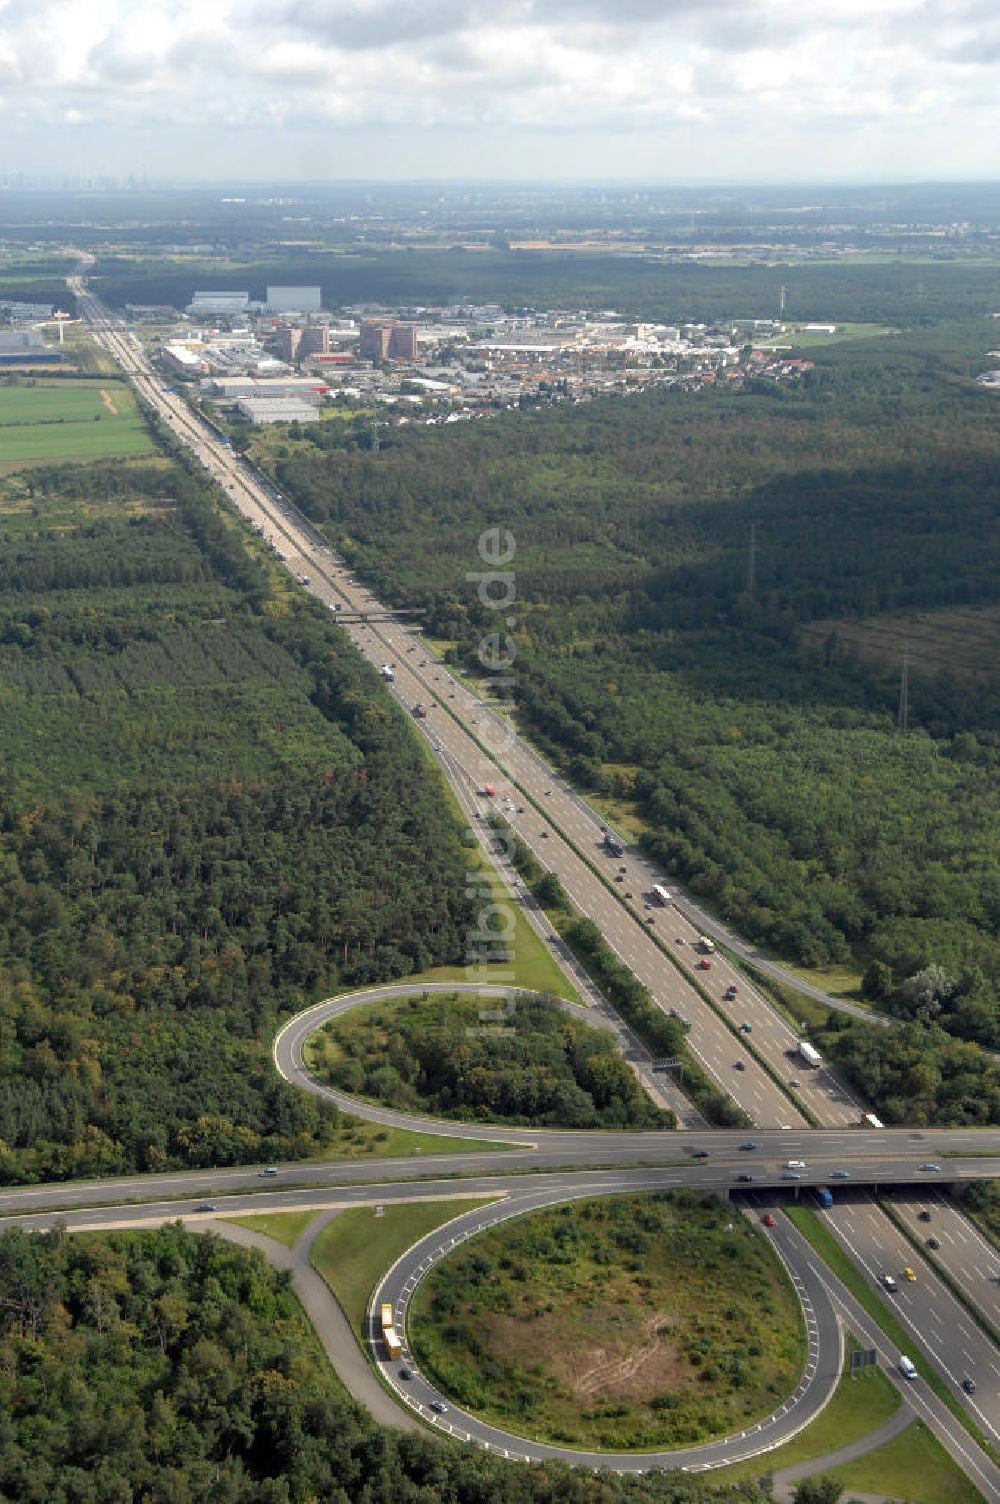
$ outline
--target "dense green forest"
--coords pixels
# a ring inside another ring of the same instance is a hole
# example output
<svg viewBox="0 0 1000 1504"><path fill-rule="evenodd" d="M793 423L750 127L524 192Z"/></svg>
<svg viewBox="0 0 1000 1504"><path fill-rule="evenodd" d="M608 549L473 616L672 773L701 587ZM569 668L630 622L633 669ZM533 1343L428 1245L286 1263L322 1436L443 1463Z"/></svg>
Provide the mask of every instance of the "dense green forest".
<svg viewBox="0 0 1000 1504"><path fill-rule="evenodd" d="M592 1027L561 1010L557 999L514 994L506 1007L457 994L416 997L355 1009L326 1024L317 1055L321 1078L344 1091L365 1096L402 1110L423 1111L467 1121L496 1121L582 1128L673 1127L673 1117L652 1105L607 1029Z"/></svg>
<svg viewBox="0 0 1000 1504"><path fill-rule="evenodd" d="M0 1241L0 1499L5 1504L308 1504L481 1504L710 1504L723 1495L708 1482L674 1473L600 1477L549 1463L527 1468L427 1436L378 1429L338 1384L288 1283L257 1253L172 1225L155 1232L76 1236L5 1231ZM764 1492L749 1483L724 1492L734 1504L765 1504Z"/></svg>
<svg viewBox="0 0 1000 1504"><path fill-rule="evenodd" d="M160 462L34 470L4 482L0 491L0 998L0 1182L305 1155L331 1142L337 1111L282 1084L273 1073L269 1044L279 1016L338 986L384 980L461 959L471 920L459 829L405 722L359 656L318 605L276 586L235 527L223 520L198 473Z"/></svg>
<svg viewBox="0 0 1000 1504"><path fill-rule="evenodd" d="M994 395L968 382L996 331L982 318L832 351L794 391L658 395L506 415L488 424L396 431L375 455L360 447L329 454L326 424L275 461L279 480L387 598L429 608L428 630L475 673L478 639L493 626L468 582L484 518L513 532L518 605L512 694L537 739L579 785L632 808L652 856L756 941L805 964L886 962L896 987L935 962L949 974L938 1022L959 1036L1000 1047L996 992L1000 963L1000 678L972 686L960 675L910 681L908 736L898 735L899 672L866 667L838 647L835 630L822 646L803 635L803 622L901 609L993 604L1000 600L1000 443Z"/></svg>
<svg viewBox="0 0 1000 1504"><path fill-rule="evenodd" d="M251 297L264 298L267 283L320 284L325 307L370 301L382 305L499 302L507 307L532 306L604 310L669 321L710 321L730 317L776 317L781 285L786 287L785 315L792 318L906 324L977 315L991 307L996 287L996 268L957 261L936 263L909 258L861 264L836 263L717 265L622 254L545 251L466 251L453 250L355 251L230 261L224 270L207 266L180 271L172 260L105 255L98 258L90 281L96 294L113 305L153 303L185 308L197 286L250 290Z"/></svg>

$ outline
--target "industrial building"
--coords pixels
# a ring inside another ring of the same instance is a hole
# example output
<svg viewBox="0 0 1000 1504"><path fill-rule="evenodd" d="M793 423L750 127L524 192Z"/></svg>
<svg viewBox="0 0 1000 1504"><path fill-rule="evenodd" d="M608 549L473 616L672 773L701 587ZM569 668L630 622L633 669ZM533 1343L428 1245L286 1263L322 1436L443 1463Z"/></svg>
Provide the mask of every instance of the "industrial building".
<svg viewBox="0 0 1000 1504"><path fill-rule="evenodd" d="M314 378L289 376L281 378L258 380L247 377L218 377L210 379L203 384L208 395L223 400L237 401L246 398L294 398L317 405L328 388Z"/></svg>
<svg viewBox="0 0 1000 1504"><path fill-rule="evenodd" d="M268 312L278 314L319 312L322 306L321 288L317 286L269 286L267 287L266 308Z"/></svg>
<svg viewBox="0 0 1000 1504"><path fill-rule="evenodd" d="M187 312L195 318L207 315L233 317L247 312L250 305L250 291L205 290L195 292L192 301L187 308Z"/></svg>
<svg viewBox="0 0 1000 1504"><path fill-rule="evenodd" d="M171 343L163 346L161 352L162 359L172 370L185 375L198 375L207 372L208 366L203 354L187 345Z"/></svg>
<svg viewBox="0 0 1000 1504"><path fill-rule="evenodd" d="M0 330L0 364L35 364L62 360L61 354L48 346L40 332L36 330Z"/></svg>
<svg viewBox="0 0 1000 1504"><path fill-rule="evenodd" d="M236 403L237 411L255 425L273 422L315 422L318 416L316 407L298 397L250 397L244 398Z"/></svg>

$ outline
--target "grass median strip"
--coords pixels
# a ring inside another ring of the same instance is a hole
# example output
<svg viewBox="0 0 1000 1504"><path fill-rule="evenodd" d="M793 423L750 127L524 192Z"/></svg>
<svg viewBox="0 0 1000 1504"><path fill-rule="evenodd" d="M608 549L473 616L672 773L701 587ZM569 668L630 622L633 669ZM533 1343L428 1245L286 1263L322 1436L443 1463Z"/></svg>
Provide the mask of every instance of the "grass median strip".
<svg viewBox="0 0 1000 1504"><path fill-rule="evenodd" d="M849 1256L815 1213L806 1207L785 1207L786 1213L793 1224L812 1246L831 1270L878 1325L887 1338L898 1347L899 1353L911 1356L921 1376L973 1438L993 1460L997 1460L996 1452L926 1356L918 1340L908 1332L891 1309L873 1290Z"/></svg>

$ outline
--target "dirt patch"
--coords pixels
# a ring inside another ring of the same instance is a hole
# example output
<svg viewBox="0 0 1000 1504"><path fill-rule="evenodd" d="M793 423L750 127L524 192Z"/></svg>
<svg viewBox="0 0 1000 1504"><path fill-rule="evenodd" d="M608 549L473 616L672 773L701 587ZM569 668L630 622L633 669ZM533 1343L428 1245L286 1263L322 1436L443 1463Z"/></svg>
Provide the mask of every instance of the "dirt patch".
<svg viewBox="0 0 1000 1504"><path fill-rule="evenodd" d="M498 1357L518 1363L543 1362L562 1388L590 1401L622 1396L641 1401L687 1382L691 1368L670 1337L671 1317L660 1311L643 1317L624 1315L618 1307L587 1309L578 1332L568 1331L564 1320L548 1312L529 1321L506 1316L494 1316L488 1321L489 1347Z"/></svg>
<svg viewBox="0 0 1000 1504"><path fill-rule="evenodd" d="M113 401L109 393L105 389L100 389L100 394L103 404L111 415L118 415L118 410Z"/></svg>

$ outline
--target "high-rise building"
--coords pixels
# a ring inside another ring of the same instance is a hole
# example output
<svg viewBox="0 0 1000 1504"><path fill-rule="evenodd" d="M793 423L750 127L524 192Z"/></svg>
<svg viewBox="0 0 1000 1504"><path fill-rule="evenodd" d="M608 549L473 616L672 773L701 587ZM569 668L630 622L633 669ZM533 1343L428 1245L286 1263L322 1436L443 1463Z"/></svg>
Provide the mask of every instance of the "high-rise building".
<svg viewBox="0 0 1000 1504"><path fill-rule="evenodd" d="M303 333L302 329L288 325L281 325L276 332L276 350L279 358L289 363L294 362L298 354Z"/></svg>
<svg viewBox="0 0 1000 1504"><path fill-rule="evenodd" d="M297 354L300 360L310 355L325 355L329 353L329 328L323 324L311 324L296 332L300 335Z"/></svg>
<svg viewBox="0 0 1000 1504"><path fill-rule="evenodd" d="M388 351L390 358L412 360L417 359L417 329L415 324L409 323L395 323L391 329Z"/></svg>
<svg viewBox="0 0 1000 1504"><path fill-rule="evenodd" d="M361 325L359 353L361 357L379 361L388 359L392 325L389 321L365 320Z"/></svg>

